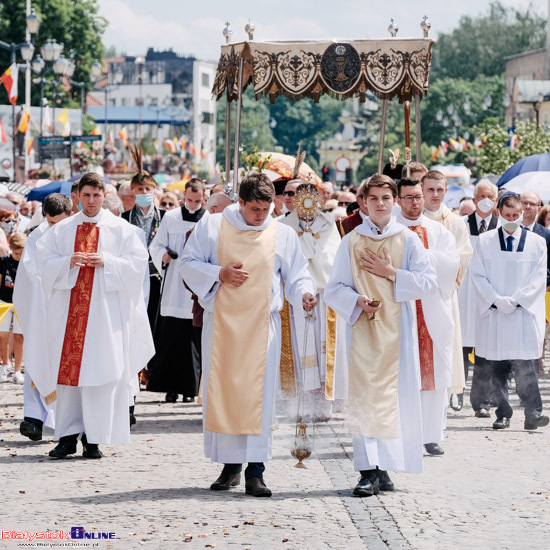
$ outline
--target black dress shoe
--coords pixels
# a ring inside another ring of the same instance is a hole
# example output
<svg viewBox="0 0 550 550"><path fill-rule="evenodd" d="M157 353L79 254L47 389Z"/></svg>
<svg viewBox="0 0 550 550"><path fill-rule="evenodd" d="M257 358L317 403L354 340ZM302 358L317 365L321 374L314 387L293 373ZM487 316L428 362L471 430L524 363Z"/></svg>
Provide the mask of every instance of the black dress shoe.
<svg viewBox="0 0 550 550"><path fill-rule="evenodd" d="M376 470L376 474L378 478L379 484L379 489L382 491L394 491L394 484L388 475L387 471L381 470L378 467Z"/></svg>
<svg viewBox="0 0 550 550"><path fill-rule="evenodd" d="M444 454L444 450L436 443L429 443L424 445L426 452L431 455L438 456L442 455Z"/></svg>
<svg viewBox="0 0 550 550"><path fill-rule="evenodd" d="M136 418L134 414L130 414L129 421L130 419L130 426L132 426L136 424L137 422Z"/></svg>
<svg viewBox="0 0 550 550"><path fill-rule="evenodd" d="M272 497L272 492L265 484L262 477L253 477L246 480L245 487L245 491L247 495L251 495L255 497Z"/></svg>
<svg viewBox="0 0 550 550"><path fill-rule="evenodd" d="M168 403L173 403L177 402L178 395L177 393L169 392L166 394L165 401Z"/></svg>
<svg viewBox="0 0 550 550"><path fill-rule="evenodd" d="M228 490L232 487L238 486L240 483L241 475L240 473L232 474L226 474L222 472L221 474L215 482L211 484L210 489L215 491L219 491Z"/></svg>
<svg viewBox="0 0 550 550"><path fill-rule="evenodd" d="M481 408L475 411L475 416L479 418L488 418L490 417L490 413L488 409L484 408Z"/></svg>
<svg viewBox="0 0 550 550"><path fill-rule="evenodd" d="M535 430L540 427L544 427L544 426L548 425L550 420L548 416L542 415L533 415L535 416L526 417L524 424L524 429L529 430Z"/></svg>
<svg viewBox="0 0 550 550"><path fill-rule="evenodd" d="M61 437L57 446L48 453L50 457L62 459L67 458L67 455L76 453L77 449L77 439L78 435L67 436Z"/></svg>
<svg viewBox="0 0 550 550"><path fill-rule="evenodd" d="M182 401L186 403L190 403L194 402L194 397L186 396L185 395L182 399Z"/></svg>
<svg viewBox="0 0 550 550"><path fill-rule="evenodd" d="M501 429L509 428L510 424L510 419L508 418L502 417L504 418L497 418L497 419L493 424L492 428L496 430Z"/></svg>
<svg viewBox="0 0 550 550"><path fill-rule="evenodd" d="M20 425L20 433L24 436L28 438L33 441L38 441L42 439L42 429L35 425L30 422L23 420Z"/></svg>
<svg viewBox="0 0 550 550"><path fill-rule="evenodd" d="M380 488L380 484L379 479L377 474L377 470L369 470L362 474L360 479L353 491L353 495L361 497L367 497L375 495L379 493Z"/></svg>
<svg viewBox="0 0 550 550"><path fill-rule="evenodd" d="M81 440L83 447L83 452L82 456L86 458L93 459L99 459L103 457L102 453L100 452L98 444L88 443L86 435L87 434L83 434Z"/></svg>
<svg viewBox="0 0 550 550"><path fill-rule="evenodd" d="M449 405L453 410L458 412L458 411L462 410L463 406L463 393L459 394L453 394L450 396Z"/></svg>

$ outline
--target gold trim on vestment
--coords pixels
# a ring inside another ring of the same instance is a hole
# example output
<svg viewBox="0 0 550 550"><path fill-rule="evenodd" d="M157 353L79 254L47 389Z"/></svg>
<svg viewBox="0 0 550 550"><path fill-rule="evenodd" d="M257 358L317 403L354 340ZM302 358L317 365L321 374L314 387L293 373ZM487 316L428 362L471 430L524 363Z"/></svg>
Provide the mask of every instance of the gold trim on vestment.
<svg viewBox="0 0 550 550"><path fill-rule="evenodd" d="M270 330L272 286L276 247L276 222L272 222L265 230L238 230L223 216L218 237L218 264L223 266L233 263L241 263L249 275L248 280L239 287L222 282L215 295L211 356L207 387L205 428L212 432L237 435L260 435L262 430L263 392Z"/></svg>
<svg viewBox="0 0 550 550"><path fill-rule="evenodd" d="M283 307L280 312L281 322L281 347L280 370L280 380L282 397L287 399L296 397L296 383L294 359L293 355L291 322L290 311L290 303L285 299Z"/></svg>
<svg viewBox="0 0 550 550"><path fill-rule="evenodd" d="M377 314L378 320L371 320L371 314L362 312L353 327L349 355L349 418L351 432L355 435L380 439L393 439L398 437L398 386L400 355L401 317L401 303L396 302L394 296L394 283L387 279L373 275L362 269L359 263L359 253L368 248L380 257L385 257L382 248L386 248L396 269L401 268L405 241L404 230L400 233L386 238L375 239L352 231L349 242L350 258L354 283L358 293L371 299L375 298L381 301L382 307Z"/></svg>
<svg viewBox="0 0 550 550"><path fill-rule="evenodd" d="M336 312L327 306L326 311L326 341L324 343L326 358L325 398L330 400L334 400L334 380L335 364L336 342L336 326L337 316Z"/></svg>
<svg viewBox="0 0 550 550"><path fill-rule="evenodd" d="M54 391L47 395L44 399L46 404L49 405L56 401L57 398L56 391L55 389Z"/></svg>

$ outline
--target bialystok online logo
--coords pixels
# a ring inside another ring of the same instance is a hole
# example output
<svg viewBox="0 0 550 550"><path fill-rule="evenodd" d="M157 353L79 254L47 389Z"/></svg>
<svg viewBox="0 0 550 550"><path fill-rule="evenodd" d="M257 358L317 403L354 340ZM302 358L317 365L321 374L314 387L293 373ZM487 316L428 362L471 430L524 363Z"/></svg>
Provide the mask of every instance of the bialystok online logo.
<svg viewBox="0 0 550 550"><path fill-rule="evenodd" d="M87 532L83 527L79 526L80 527L71 527L70 533L65 531L53 531L35 532L25 531L3 530L0 533L1 539L6 540L25 540L29 541L40 540L84 540L113 539L117 538L115 532Z"/></svg>

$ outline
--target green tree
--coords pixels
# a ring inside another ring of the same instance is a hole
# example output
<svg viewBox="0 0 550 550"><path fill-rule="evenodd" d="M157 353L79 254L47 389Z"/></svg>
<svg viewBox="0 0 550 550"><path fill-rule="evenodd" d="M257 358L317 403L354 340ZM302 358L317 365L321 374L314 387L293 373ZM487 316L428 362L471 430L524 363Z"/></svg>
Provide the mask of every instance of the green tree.
<svg viewBox="0 0 550 550"><path fill-rule="evenodd" d="M546 39L546 19L535 11L532 5L524 10L503 6L499 1L490 3L487 15L474 17L468 16L461 17L457 28L449 33L440 33L434 47L431 71L434 79L444 77L474 79L479 75L493 76L503 74L505 67L505 57L519 53L544 47Z"/></svg>
<svg viewBox="0 0 550 550"><path fill-rule="evenodd" d="M68 58L71 54L76 67L73 80L90 84L90 69L93 62L102 59L104 50L102 37L107 24L106 20L99 15L99 0L33 0L33 6L40 18L40 27L38 33L33 39L36 56L47 39L55 39L64 45L63 55ZM21 43L25 37L26 0L3 0L0 5L0 35L5 42ZM60 104L70 106L80 106L80 90L74 87ZM10 63L10 52L0 49L0 66L5 70ZM38 105L40 97L39 86L35 84L32 88L32 104ZM19 78L19 97L24 96L24 78ZM51 97L51 86L46 86L46 95ZM19 53L17 59L21 59Z"/></svg>
<svg viewBox="0 0 550 550"><path fill-rule="evenodd" d="M245 92L243 99L243 105L241 119L241 124L240 143L245 146L245 149L250 150L253 146L257 146L261 151L273 151L276 144L270 124L270 113L264 101L255 101L251 88ZM226 101L224 97L217 102L217 125L216 130L217 138L216 158L219 163L225 165L226 112ZM236 114L235 104L233 102L231 114L231 162L233 162L234 154L234 145Z"/></svg>
<svg viewBox="0 0 550 550"><path fill-rule="evenodd" d="M488 118L497 117L500 122L504 123L504 112L503 99L505 91L504 77L479 75L472 81L461 78L442 78L431 83L427 97L421 102L422 120L422 140L428 144L437 146L442 140L447 141L450 137L463 135L466 131L472 134L473 128ZM484 102L487 97L491 97L491 105L484 110ZM460 126L455 125L458 119ZM449 112L452 105L453 113Z"/></svg>
<svg viewBox="0 0 550 550"><path fill-rule="evenodd" d="M477 130L478 135L483 136L484 146L477 149L477 157L473 173L478 177L487 174L502 174L511 166L523 157L550 151L550 133L546 128L538 127L532 122L520 122L512 133L493 120L481 125ZM517 144L515 148L510 147L510 142L513 137L517 137Z"/></svg>

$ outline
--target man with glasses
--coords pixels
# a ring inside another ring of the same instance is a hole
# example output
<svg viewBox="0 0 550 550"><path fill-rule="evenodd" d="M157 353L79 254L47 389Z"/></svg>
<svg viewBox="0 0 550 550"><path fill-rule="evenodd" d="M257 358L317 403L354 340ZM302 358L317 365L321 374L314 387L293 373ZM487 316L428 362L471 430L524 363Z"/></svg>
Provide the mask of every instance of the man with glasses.
<svg viewBox="0 0 550 550"><path fill-rule="evenodd" d="M295 210L294 202L294 198L296 194L296 190L299 185L304 182L300 180L290 180L286 185L283 194L283 202L287 210L285 216L291 212Z"/></svg>
<svg viewBox="0 0 550 550"><path fill-rule="evenodd" d="M440 223L455 236L456 248L460 258L460 265L458 270L453 298L453 314L455 327L454 332L453 361L453 367L451 385L451 396L450 405L456 411L462 410L465 383L464 364L462 350L462 341L459 306L458 301L458 288L464 280L473 251L467 229L462 219L451 211L443 202L447 191L447 182L443 173L434 170L424 173L421 180L425 202L424 213L426 217Z"/></svg>
<svg viewBox="0 0 550 550"><path fill-rule="evenodd" d="M441 224L429 219L423 215L425 200L422 190L422 186L417 180L404 178L398 181L398 203L401 208L400 212L396 217L397 221L416 233L429 253L437 275L438 292L415 301L416 312L421 380L421 397L424 446L427 453L433 455L441 455L445 453L438 443L443 440L446 424L447 390L451 386L453 359L454 324L452 302L460 261L454 236Z"/></svg>
<svg viewBox="0 0 550 550"><path fill-rule="evenodd" d="M522 226L545 239L547 247L547 259L548 263L547 274L547 287L550 286L550 230L535 221L540 211L542 204L540 197L534 192L529 191L521 194L520 198L523 214L523 219Z"/></svg>

